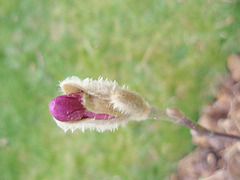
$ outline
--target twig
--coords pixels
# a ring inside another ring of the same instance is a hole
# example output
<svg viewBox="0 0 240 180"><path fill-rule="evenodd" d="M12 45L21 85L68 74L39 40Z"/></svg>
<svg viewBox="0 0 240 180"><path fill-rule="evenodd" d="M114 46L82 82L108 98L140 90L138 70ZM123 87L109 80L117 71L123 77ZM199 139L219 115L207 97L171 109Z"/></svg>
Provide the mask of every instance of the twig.
<svg viewBox="0 0 240 180"><path fill-rule="evenodd" d="M193 130L200 136L204 136L208 138L213 138L222 140L227 141L236 141L240 142L240 137L237 136L220 133L219 133L209 130L194 122L190 119L181 111L177 108L175 107L171 107L164 111L156 108L152 108L151 115L153 119L165 118L167 120L175 123L176 124L182 125L188 128Z"/></svg>

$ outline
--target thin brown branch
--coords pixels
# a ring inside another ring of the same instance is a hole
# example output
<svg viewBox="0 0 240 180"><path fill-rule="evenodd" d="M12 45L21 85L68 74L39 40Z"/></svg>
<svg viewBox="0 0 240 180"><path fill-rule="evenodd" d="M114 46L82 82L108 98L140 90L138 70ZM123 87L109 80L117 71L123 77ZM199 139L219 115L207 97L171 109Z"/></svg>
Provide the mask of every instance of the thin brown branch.
<svg viewBox="0 0 240 180"><path fill-rule="evenodd" d="M166 112L155 108L153 108L152 112L152 116L154 119L158 119L162 117L166 116L169 118L164 118L176 124L182 125L188 128L193 130L200 136L204 136L208 138L212 138L219 139L226 141L236 141L240 142L240 137L237 136L220 133L209 130L194 122L186 116L185 115L184 113L177 108L175 107L169 107L171 108L167 108Z"/></svg>

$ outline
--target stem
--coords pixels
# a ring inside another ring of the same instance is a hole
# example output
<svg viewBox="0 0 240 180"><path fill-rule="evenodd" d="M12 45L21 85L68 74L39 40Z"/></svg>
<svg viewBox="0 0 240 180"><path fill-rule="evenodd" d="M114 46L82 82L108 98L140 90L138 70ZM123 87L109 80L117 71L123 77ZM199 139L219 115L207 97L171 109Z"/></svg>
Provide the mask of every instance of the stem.
<svg viewBox="0 0 240 180"><path fill-rule="evenodd" d="M220 133L219 133L209 130L194 122L190 119L182 112L177 108L175 107L167 108L167 110L165 111L152 107L151 114L152 118L155 119L163 118L176 124L182 125L188 128L193 130L200 136L204 136L208 138L214 138L226 141L236 141L240 142L240 137L237 136Z"/></svg>

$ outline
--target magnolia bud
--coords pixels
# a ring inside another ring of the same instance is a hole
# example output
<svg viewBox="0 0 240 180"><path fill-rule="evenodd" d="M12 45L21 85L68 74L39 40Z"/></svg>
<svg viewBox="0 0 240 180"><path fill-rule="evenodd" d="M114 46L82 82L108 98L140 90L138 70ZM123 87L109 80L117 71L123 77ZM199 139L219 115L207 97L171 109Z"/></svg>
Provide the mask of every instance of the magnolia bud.
<svg viewBox="0 0 240 180"><path fill-rule="evenodd" d="M100 132L107 130L113 130L117 129L119 125L125 126L129 121L134 120L138 121L147 119L149 115L151 107L149 105L140 95L127 89L126 87L120 87L116 81L104 80L102 78L98 78L98 80L87 79L81 80L77 77L73 76L64 80L65 81L60 82L60 87L64 95L54 98L49 104L49 108L52 115L57 124L61 128L66 131L69 129L73 131L76 129L80 129L84 132L85 129L89 129L91 130L95 129Z"/></svg>

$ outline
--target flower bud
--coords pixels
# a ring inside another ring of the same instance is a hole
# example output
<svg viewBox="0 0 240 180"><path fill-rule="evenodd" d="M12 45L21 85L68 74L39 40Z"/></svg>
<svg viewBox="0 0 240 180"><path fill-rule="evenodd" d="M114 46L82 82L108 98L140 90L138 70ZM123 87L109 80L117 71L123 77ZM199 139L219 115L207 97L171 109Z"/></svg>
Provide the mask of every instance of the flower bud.
<svg viewBox="0 0 240 180"><path fill-rule="evenodd" d="M116 81L104 80L102 78L98 78L98 80L87 79L81 80L77 77L73 76L66 79L60 83L60 87L64 95L54 98L49 104L49 110L57 124L61 128L66 131L69 129L73 131L76 129L79 129L83 131L86 129L94 130L95 129L100 132L107 130L113 130L117 129L119 125L125 126L130 120L134 120L138 121L147 119L149 115L151 109L148 103L138 94L134 92L130 91L125 87L120 87Z"/></svg>

